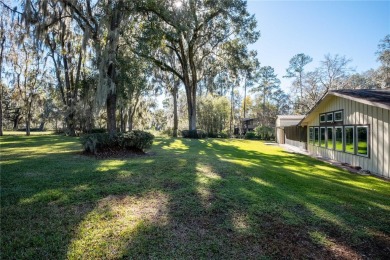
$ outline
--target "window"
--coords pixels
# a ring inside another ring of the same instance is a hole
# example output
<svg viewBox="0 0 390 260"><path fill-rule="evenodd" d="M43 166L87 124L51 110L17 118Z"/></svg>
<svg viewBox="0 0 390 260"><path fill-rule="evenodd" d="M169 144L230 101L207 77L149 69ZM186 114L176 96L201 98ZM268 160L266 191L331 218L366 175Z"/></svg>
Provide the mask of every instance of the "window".
<svg viewBox="0 0 390 260"><path fill-rule="evenodd" d="M368 156L368 127L366 126L358 126L356 127L357 135L357 154L359 155Z"/></svg>
<svg viewBox="0 0 390 260"><path fill-rule="evenodd" d="M343 111L336 111L338 112L334 112L334 121L343 121Z"/></svg>
<svg viewBox="0 0 390 260"><path fill-rule="evenodd" d="M326 115L325 114L321 114L320 117L320 123L322 123L326 122Z"/></svg>
<svg viewBox="0 0 390 260"><path fill-rule="evenodd" d="M325 132L326 128L325 127L321 127L320 130L320 145L321 147L325 147L326 142L325 137Z"/></svg>
<svg viewBox="0 0 390 260"><path fill-rule="evenodd" d="M333 129L332 127L328 127L327 130L327 148L329 149L333 149Z"/></svg>
<svg viewBox="0 0 390 260"><path fill-rule="evenodd" d="M355 153L354 140L354 127L352 126L347 126L344 128L345 136L345 152L354 154Z"/></svg>
<svg viewBox="0 0 390 260"><path fill-rule="evenodd" d="M319 143L319 129L320 128L316 127L314 129L314 145L318 145Z"/></svg>
<svg viewBox="0 0 390 260"><path fill-rule="evenodd" d="M327 113L326 117L326 121L329 122L333 122L333 113Z"/></svg>
<svg viewBox="0 0 390 260"><path fill-rule="evenodd" d="M310 127L309 130L309 142L310 144L313 143L314 139L314 131L313 127Z"/></svg>
<svg viewBox="0 0 390 260"><path fill-rule="evenodd" d="M343 140L342 127L335 127L335 150L339 151L343 151Z"/></svg>

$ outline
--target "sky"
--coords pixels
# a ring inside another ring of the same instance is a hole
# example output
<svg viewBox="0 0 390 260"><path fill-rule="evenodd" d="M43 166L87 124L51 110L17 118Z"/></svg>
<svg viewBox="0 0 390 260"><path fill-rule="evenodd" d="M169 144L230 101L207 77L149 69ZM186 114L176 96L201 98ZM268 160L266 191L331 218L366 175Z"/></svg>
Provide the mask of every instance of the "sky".
<svg viewBox="0 0 390 260"><path fill-rule="evenodd" d="M379 67L375 53L380 40L390 33L390 1L280 1L248 0L248 11L255 15L261 35L258 41L249 47L258 51L258 58L262 66L272 66L281 81L281 87L288 92L291 80L283 78L289 65L289 61L295 54L304 53L312 57L314 61L306 66L305 70L309 71L319 66L325 54L338 54L352 59L351 66L359 73L370 69Z"/></svg>

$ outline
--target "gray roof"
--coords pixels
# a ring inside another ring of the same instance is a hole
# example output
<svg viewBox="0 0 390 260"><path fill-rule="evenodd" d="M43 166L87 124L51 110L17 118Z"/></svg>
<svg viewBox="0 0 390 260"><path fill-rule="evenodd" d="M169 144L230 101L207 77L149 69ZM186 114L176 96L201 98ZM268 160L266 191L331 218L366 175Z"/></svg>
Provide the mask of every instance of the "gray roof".
<svg viewBox="0 0 390 260"><path fill-rule="evenodd" d="M329 91L329 94L333 94L333 95L342 97L371 105L377 106L385 108L389 108L390 106L390 89L344 89L342 90L335 90Z"/></svg>

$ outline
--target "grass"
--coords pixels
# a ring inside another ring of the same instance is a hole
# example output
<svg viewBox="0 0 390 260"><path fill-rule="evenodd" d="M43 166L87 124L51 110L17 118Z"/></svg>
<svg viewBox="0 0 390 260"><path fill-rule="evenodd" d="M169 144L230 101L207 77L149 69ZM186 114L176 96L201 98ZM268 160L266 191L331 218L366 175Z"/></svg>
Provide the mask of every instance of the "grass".
<svg viewBox="0 0 390 260"><path fill-rule="evenodd" d="M28 136L1 136L1 259L85 259L152 258L173 259L224 258L343 258L347 259L366 258L386 258L390 253L390 182L370 176L354 175L309 157L285 152L276 146L258 141L240 140L198 140L157 138L149 156L123 159L98 160L80 155L80 146L77 138L50 135Z"/></svg>

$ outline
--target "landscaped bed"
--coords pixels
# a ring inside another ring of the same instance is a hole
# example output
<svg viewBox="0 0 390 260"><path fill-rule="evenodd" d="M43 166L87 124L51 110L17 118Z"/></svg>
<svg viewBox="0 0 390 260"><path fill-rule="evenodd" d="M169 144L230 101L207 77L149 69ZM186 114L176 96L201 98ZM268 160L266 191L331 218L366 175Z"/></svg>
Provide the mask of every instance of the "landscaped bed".
<svg viewBox="0 0 390 260"><path fill-rule="evenodd" d="M1 136L1 259L65 259L169 258L174 259L197 258L342 258L346 259L369 258L386 258L390 253L390 182L371 176L364 176L353 174L307 156L289 153L276 146L257 141L212 139L203 140L156 138L148 156L101 160L80 154L81 146L77 138L49 135L35 136Z"/></svg>

